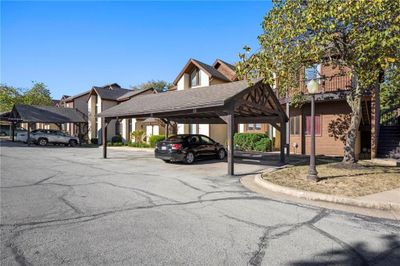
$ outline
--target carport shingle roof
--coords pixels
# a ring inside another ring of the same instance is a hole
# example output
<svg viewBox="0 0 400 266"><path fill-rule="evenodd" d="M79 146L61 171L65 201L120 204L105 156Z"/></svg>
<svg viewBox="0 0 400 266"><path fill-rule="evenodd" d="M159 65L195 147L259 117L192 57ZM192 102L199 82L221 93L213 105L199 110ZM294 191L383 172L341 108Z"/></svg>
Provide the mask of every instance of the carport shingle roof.
<svg viewBox="0 0 400 266"><path fill-rule="evenodd" d="M25 105L19 104L15 105L10 115L10 120L14 120L26 122L51 123L83 123L87 122L86 116L75 108L68 108L52 106L47 106Z"/></svg>
<svg viewBox="0 0 400 266"><path fill-rule="evenodd" d="M241 81L227 83L178 91L172 91L156 94L150 94L138 96L104 111L99 114L100 117L122 117L124 116L157 113L190 110L197 108L216 107L223 106L228 100L249 87L249 83L245 80Z"/></svg>

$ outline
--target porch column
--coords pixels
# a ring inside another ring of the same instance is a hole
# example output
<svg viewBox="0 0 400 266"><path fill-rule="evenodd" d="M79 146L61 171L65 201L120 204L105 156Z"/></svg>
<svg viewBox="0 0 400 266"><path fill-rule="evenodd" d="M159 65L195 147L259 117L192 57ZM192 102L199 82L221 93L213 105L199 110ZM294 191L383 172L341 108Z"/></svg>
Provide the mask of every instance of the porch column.
<svg viewBox="0 0 400 266"><path fill-rule="evenodd" d="M281 138L280 143L280 161L281 163L285 163L285 156L286 138L286 126L285 124L286 122L283 117L282 120L282 122L280 124L281 133L280 131Z"/></svg>
<svg viewBox="0 0 400 266"><path fill-rule="evenodd" d="M234 113L230 113L226 118L227 118L227 137L228 149L227 153L228 167L228 175L234 175L234 136L235 128Z"/></svg>
<svg viewBox="0 0 400 266"><path fill-rule="evenodd" d="M103 158L107 158L107 129L109 121L109 118L103 118L101 119L102 123L102 136L103 154Z"/></svg>

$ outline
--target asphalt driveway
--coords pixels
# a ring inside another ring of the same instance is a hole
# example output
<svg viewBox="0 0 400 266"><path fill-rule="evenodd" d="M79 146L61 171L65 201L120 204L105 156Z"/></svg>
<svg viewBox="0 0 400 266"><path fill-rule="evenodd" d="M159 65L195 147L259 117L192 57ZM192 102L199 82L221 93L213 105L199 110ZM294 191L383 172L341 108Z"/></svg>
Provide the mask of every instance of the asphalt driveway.
<svg viewBox="0 0 400 266"><path fill-rule="evenodd" d="M101 159L101 150L96 148L29 147L7 143L1 147L1 265L57 265L61 264L78 265L328 265L400 265L400 225L398 221L372 218L319 208L268 199L249 191L240 184L239 177L226 177L226 163L215 161L199 163L195 165L167 164L154 158L152 153L109 150L110 159ZM237 174L253 173L268 165L241 164L236 167Z"/></svg>

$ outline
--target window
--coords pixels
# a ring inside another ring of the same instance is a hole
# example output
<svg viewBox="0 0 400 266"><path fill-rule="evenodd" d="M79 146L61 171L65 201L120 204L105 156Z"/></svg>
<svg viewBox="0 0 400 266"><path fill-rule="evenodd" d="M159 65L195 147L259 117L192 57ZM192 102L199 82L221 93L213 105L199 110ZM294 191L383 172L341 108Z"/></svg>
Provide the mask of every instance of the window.
<svg viewBox="0 0 400 266"><path fill-rule="evenodd" d="M258 124L248 124L247 127L248 130L261 130L261 124L257 123Z"/></svg>
<svg viewBox="0 0 400 266"><path fill-rule="evenodd" d="M315 118L315 135L321 135L321 117L318 115L316 115ZM311 134L311 116L307 116L306 119L306 128L305 135L310 136Z"/></svg>
<svg viewBox="0 0 400 266"><path fill-rule="evenodd" d="M304 78L306 83L313 79L317 79L318 80L320 78L321 66L320 64L315 64L313 65L305 68Z"/></svg>
<svg viewBox="0 0 400 266"><path fill-rule="evenodd" d="M199 144L200 142L199 136L193 136L189 138L189 143L192 144Z"/></svg>
<svg viewBox="0 0 400 266"><path fill-rule="evenodd" d="M215 142L209 138L205 136L201 136L201 139L203 143L210 144L215 144Z"/></svg>
<svg viewBox="0 0 400 266"><path fill-rule="evenodd" d="M200 74L198 69L195 69L190 75L190 82L189 87L193 87L201 85L200 84Z"/></svg>
<svg viewBox="0 0 400 266"><path fill-rule="evenodd" d="M293 135L299 135L300 133L300 116L293 116L295 117L290 117L290 134Z"/></svg>
<svg viewBox="0 0 400 266"><path fill-rule="evenodd" d="M133 130L132 129L132 119L128 119L128 130L129 136Z"/></svg>

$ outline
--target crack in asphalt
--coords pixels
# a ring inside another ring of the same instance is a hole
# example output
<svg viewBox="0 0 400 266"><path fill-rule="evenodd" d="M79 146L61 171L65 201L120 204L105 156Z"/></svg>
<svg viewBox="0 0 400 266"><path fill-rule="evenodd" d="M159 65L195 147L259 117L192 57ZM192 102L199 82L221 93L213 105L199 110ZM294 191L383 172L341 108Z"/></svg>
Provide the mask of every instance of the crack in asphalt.
<svg viewBox="0 0 400 266"><path fill-rule="evenodd" d="M78 214L84 214L84 212L83 212L77 207L69 201L62 196L58 198L62 201L62 202L73 210Z"/></svg>
<svg viewBox="0 0 400 266"><path fill-rule="evenodd" d="M59 172L51 176L45 178L38 181L31 185L35 186L33 185L38 185L57 176L57 175L61 173Z"/></svg>
<svg viewBox="0 0 400 266"><path fill-rule="evenodd" d="M185 186L186 186L194 190L202 192L207 192L197 187L193 186L186 182L182 180L176 178L175 180L176 180Z"/></svg>
<svg viewBox="0 0 400 266"><path fill-rule="evenodd" d="M197 204L225 201L244 200L265 200L265 198L258 196L252 197L232 197L212 199L209 200L180 202L172 203L166 203L155 205L151 205L139 206L121 209L116 209L103 212L96 213L88 215L84 215L72 217L61 219L55 219L43 221L39 221L23 223L5 224L0 224L0 228L2 227L29 226L42 224L55 223L65 221L78 220L83 218L98 217L106 216L118 213L140 210L150 209L164 207L179 206L183 206Z"/></svg>
<svg viewBox="0 0 400 266"><path fill-rule="evenodd" d="M257 250L254 251L252 256L247 264L254 266L259 266L262 262L265 255L265 251L267 247L270 240L275 240L280 238L284 236L288 236L289 235L303 226L308 225L312 225L325 217L330 213L326 209L322 209L320 212L311 219L307 221L294 224L290 225L286 224L280 224L272 226L265 226L265 230L262 235L259 239L257 246ZM288 230L275 234L270 234L275 230L283 228L290 226Z"/></svg>
<svg viewBox="0 0 400 266"><path fill-rule="evenodd" d="M220 190L216 191L206 192L203 194L198 196L198 200L201 200L204 199L202 198L211 194L224 193L230 193L247 194L254 194L256 193L246 190Z"/></svg>

